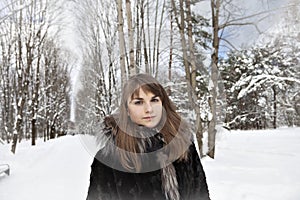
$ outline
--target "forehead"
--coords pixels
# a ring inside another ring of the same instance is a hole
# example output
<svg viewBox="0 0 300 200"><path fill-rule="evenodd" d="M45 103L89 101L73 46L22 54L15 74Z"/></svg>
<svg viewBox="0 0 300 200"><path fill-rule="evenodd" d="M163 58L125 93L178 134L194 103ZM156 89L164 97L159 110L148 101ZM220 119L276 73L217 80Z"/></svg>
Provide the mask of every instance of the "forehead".
<svg viewBox="0 0 300 200"><path fill-rule="evenodd" d="M151 96L149 97L158 96L151 91L141 87L140 87L136 89L132 94L130 98L132 99L136 98L140 98L144 96Z"/></svg>

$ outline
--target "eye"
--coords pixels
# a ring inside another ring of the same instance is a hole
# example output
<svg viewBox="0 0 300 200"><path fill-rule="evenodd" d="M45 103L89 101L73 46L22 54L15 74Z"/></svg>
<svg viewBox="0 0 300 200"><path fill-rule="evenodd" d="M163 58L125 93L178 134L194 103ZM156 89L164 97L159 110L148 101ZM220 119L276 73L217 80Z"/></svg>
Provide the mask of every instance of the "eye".
<svg viewBox="0 0 300 200"><path fill-rule="evenodd" d="M157 98L154 98L150 101L155 103L157 102L160 102L160 100L157 96Z"/></svg>
<svg viewBox="0 0 300 200"><path fill-rule="evenodd" d="M135 106L136 105L141 105L143 102L140 100L135 101L133 102Z"/></svg>

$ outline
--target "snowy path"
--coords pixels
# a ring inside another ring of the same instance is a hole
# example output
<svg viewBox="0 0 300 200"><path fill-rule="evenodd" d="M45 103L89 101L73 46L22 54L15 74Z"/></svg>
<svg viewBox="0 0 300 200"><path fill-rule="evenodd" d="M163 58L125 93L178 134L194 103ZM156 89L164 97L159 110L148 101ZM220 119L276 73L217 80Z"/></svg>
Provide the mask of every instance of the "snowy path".
<svg viewBox="0 0 300 200"><path fill-rule="evenodd" d="M234 131L230 133L223 133L218 136L217 142L216 157L214 161L208 158L201 159L205 169L212 200L300 200L300 128L257 131ZM93 153L89 152L83 143L82 137L76 136L67 136L55 140L46 142L39 141L37 146L31 148L29 142L18 144L16 155L12 155L9 150L11 146L5 145L0 145L0 164L5 163L9 163L11 168L11 175L8 176L4 174L0 175L0 200L85 200L89 182L90 167Z"/></svg>
<svg viewBox="0 0 300 200"><path fill-rule="evenodd" d="M9 148L5 149L7 153L2 160L2 153L0 156L0 163L3 162L10 163L11 167L11 175L4 177L5 176L0 177L0 200L78 200L85 199L89 180L90 166L92 158L83 147L78 137L68 136L44 143L40 143L35 147L28 148L29 144L19 144L16 155L14 156L9 152ZM3 152L1 148L0 153Z"/></svg>

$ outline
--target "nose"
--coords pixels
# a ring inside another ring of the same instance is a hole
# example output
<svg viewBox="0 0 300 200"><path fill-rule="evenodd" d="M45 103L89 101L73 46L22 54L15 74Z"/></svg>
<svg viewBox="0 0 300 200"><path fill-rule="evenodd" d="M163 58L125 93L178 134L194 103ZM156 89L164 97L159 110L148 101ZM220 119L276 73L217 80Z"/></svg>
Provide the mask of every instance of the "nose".
<svg viewBox="0 0 300 200"><path fill-rule="evenodd" d="M146 113L152 113L153 109L151 103L152 102L148 102L144 104L144 109Z"/></svg>

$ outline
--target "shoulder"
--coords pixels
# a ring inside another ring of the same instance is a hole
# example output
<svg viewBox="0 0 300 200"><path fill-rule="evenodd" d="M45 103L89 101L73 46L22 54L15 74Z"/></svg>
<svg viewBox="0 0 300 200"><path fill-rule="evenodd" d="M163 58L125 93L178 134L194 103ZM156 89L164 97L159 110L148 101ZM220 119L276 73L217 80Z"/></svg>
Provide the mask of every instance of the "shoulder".
<svg viewBox="0 0 300 200"><path fill-rule="evenodd" d="M112 144L114 140L114 131L116 128L116 123L113 116L106 116L100 121L96 127L94 127L94 135L95 141L98 151L97 150L98 153L96 154L101 154L101 152L105 154L111 149L109 144Z"/></svg>
<svg viewBox="0 0 300 200"><path fill-rule="evenodd" d="M179 158L180 159L176 160L176 163L180 163L184 164L183 163L187 164L198 163L200 162L200 156L197 149L195 144L193 143L195 142L191 142L187 147L186 145L186 150L184 156Z"/></svg>
<svg viewBox="0 0 300 200"><path fill-rule="evenodd" d="M179 126L178 128L178 132L184 139L188 141L193 142L194 139L193 134L195 131L195 127L193 127L191 123L190 123L185 119L181 117L181 121Z"/></svg>
<svg viewBox="0 0 300 200"><path fill-rule="evenodd" d="M195 158L200 160L200 157L199 150L195 144L193 140L192 142L188 149L188 153L189 157L193 158L194 160Z"/></svg>
<svg viewBox="0 0 300 200"><path fill-rule="evenodd" d="M95 136L98 142L100 142L103 138L104 137L109 137L113 135L114 135L114 131L117 127L117 123L115 117L112 115L111 115L104 117L99 123L97 129L96 127Z"/></svg>

